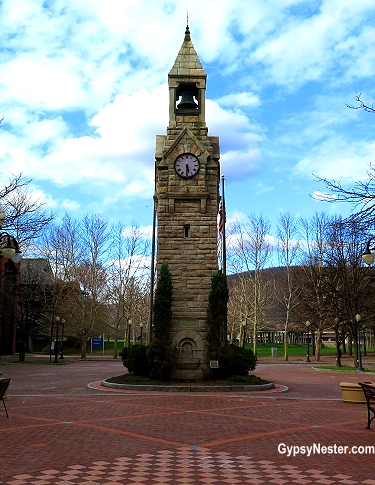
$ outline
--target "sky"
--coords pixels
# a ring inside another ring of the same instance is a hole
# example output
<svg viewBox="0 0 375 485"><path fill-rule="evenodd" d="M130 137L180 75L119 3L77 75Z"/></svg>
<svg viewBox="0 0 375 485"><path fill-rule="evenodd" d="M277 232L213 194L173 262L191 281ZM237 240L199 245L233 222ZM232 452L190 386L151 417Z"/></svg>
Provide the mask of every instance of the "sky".
<svg viewBox="0 0 375 485"><path fill-rule="evenodd" d="M168 124L168 75L184 39L187 11L192 41L207 75L206 120L210 136L220 136L222 172L225 176L227 220L244 220L251 214L269 219L274 234L279 216L287 211L297 217L310 218L318 211L346 214L351 207L318 201L325 188L314 176L339 180L348 188L355 181L364 180L370 163L374 161L375 141L374 115L347 107L359 93L369 105L375 99L375 2L367 0L110 0L0 0L0 118L4 117L0 130L0 184L19 172L32 181L31 191L62 217L66 212L79 219L87 214L101 214L111 222L148 227L152 225L152 198L154 191L155 135L165 135Z"/></svg>

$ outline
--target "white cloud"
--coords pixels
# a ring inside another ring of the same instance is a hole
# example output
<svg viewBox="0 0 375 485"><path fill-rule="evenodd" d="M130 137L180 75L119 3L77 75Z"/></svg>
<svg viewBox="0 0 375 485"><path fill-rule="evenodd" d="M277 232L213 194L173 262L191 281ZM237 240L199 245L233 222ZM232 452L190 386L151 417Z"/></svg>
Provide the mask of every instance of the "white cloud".
<svg viewBox="0 0 375 485"><path fill-rule="evenodd" d="M375 147L375 143L351 142L338 135L319 144L315 147L300 160L295 167L295 173L303 176L314 174L322 178L332 179L337 180L341 179L344 183L350 183L361 179L366 178L368 166L374 159Z"/></svg>
<svg viewBox="0 0 375 485"><path fill-rule="evenodd" d="M6 93L6 102L10 104L15 102L20 104L32 106L37 109L50 110L68 109L77 106L81 107L86 105L84 86L82 84L83 79L79 70L78 61L70 58L52 59L39 59L35 56L33 59L23 58L18 58L3 64L0 94Z"/></svg>
<svg viewBox="0 0 375 485"><path fill-rule="evenodd" d="M332 202L335 200L335 196L331 194L322 192L320 191L315 191L312 193L312 197L314 200L321 201L325 201Z"/></svg>
<svg viewBox="0 0 375 485"><path fill-rule="evenodd" d="M341 63L343 66L354 65L359 53L363 51L370 52L372 65L373 59L371 44L371 35L363 36L357 32L363 21L363 15L374 15L374 6L366 2L350 2L338 0L326 0L321 5L320 9L307 16L298 15L297 7L294 16L286 16L287 10L278 18L271 14L271 19L274 23L275 30L269 33L268 38L263 38L259 46L250 57L252 62L260 62L264 64L269 74L263 81L280 84L293 90L306 82L319 79L323 76L330 82L330 71L338 69ZM356 66L351 73L354 78L364 74ZM374 33L375 29L367 29ZM299 2L294 2L296 7Z"/></svg>
<svg viewBox="0 0 375 485"><path fill-rule="evenodd" d="M73 211L95 205L110 210L125 205L131 219L140 210L133 207L142 198L151 198L153 190L155 134L165 134L168 121L168 95L165 81L183 40L186 17L186 5L176 0L76 0L72 3L65 0L3 0L0 4L0 61L3 67L0 82L1 111L5 117L0 133L0 171L24 172L49 194L53 194L55 185L64 191L52 199L56 207ZM370 2L354 2L350 0L324 0L312 3L302 0L252 1L251 6L243 0L189 0L189 23L194 45L208 74L208 88L206 109L209 135L219 135L222 155L221 167L228 183L254 177L252 197L272 189L274 198L287 174L310 180L312 172L323 177L356 180L366 176L366 170L373 157L374 144L371 123L343 106L364 89L369 100L374 93L372 83L375 71L374 28L375 5ZM272 177L272 188L269 179L259 179L266 173ZM255 120L249 119L250 109Z"/></svg>
<svg viewBox="0 0 375 485"><path fill-rule="evenodd" d="M256 107L260 105L260 100L258 96L252 93L246 92L231 94L221 97L217 100L218 104L224 107L234 108L238 107L242 108L243 107Z"/></svg>
<svg viewBox="0 0 375 485"><path fill-rule="evenodd" d="M67 212L72 212L76 211L80 209L80 204L77 202L69 199L65 199L61 201L57 201L59 202L59 206Z"/></svg>
<svg viewBox="0 0 375 485"><path fill-rule="evenodd" d="M207 100L206 108L207 116L207 123L210 128L210 134L215 135L220 133L221 157L221 171L229 178L233 180L246 178L251 174L259 170L259 167L262 161L262 157L260 145L264 139L264 137L259 127L251 123L247 117L242 113L222 109L217 103Z"/></svg>
<svg viewBox="0 0 375 485"><path fill-rule="evenodd" d="M164 134L168 123L168 87L165 83L155 88L152 92L142 89L129 95L119 94L114 100L103 107L91 120L90 124L94 131L94 136L68 137L64 139L67 131L66 124L59 118L55 120L34 120L29 123L23 119L23 135L26 141L22 148L18 146L17 137L9 138L7 144L8 155L21 170L39 180L50 180L59 185L68 186L84 183L87 187L91 184L108 188L114 184L118 186L117 191L107 190L103 197L103 205L114 204L119 198L150 197L153 191L155 134ZM224 152L222 158L222 166L228 176L232 178L247 176L257 170L262 158L259 145L263 141L258 127L248 122L248 118L242 114L222 109L214 102L207 100L207 119L213 135L224 133L221 139L222 146L233 148ZM34 147L45 142L50 142L48 152L42 157ZM68 209L69 205L61 202L62 207ZM72 209L79 204L75 201Z"/></svg>

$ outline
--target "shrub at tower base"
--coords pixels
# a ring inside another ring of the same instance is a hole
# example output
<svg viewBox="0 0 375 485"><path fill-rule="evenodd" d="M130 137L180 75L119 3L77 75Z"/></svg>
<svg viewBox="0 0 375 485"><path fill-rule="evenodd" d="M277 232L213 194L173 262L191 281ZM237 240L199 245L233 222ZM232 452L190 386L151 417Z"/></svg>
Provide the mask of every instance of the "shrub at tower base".
<svg viewBox="0 0 375 485"><path fill-rule="evenodd" d="M227 337L227 305L229 297L229 293L226 275L219 271L212 277L207 314L207 344L211 360L217 360L219 363L219 369L217 369L216 377L221 378L227 378L236 375L247 375L250 370L254 370L256 366L256 358L251 349L241 348L235 345L229 345Z"/></svg>
<svg viewBox="0 0 375 485"><path fill-rule="evenodd" d="M171 333L172 305L172 278L167 263L163 263L160 268L159 275L155 292L155 296L153 316L153 336L147 351L147 356L149 364L149 374L151 378L161 380L167 380L175 364L175 353L172 347Z"/></svg>

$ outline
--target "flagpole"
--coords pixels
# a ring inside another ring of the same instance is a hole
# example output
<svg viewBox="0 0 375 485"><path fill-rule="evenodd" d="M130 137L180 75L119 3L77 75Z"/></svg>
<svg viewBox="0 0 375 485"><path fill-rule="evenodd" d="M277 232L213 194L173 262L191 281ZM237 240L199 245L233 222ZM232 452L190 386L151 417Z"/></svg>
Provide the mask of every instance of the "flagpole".
<svg viewBox="0 0 375 485"><path fill-rule="evenodd" d="M151 341L152 337L153 312L154 283L155 267L155 250L156 228L156 192L153 197L153 212L152 235L151 260L150 290L149 315L148 319L147 338L147 345L149 345Z"/></svg>
<svg viewBox="0 0 375 485"><path fill-rule="evenodd" d="M223 224L222 245L222 270L224 275L226 275L226 222L226 215L225 198L225 194L224 190L225 180L224 173L221 178L222 178L222 212Z"/></svg>

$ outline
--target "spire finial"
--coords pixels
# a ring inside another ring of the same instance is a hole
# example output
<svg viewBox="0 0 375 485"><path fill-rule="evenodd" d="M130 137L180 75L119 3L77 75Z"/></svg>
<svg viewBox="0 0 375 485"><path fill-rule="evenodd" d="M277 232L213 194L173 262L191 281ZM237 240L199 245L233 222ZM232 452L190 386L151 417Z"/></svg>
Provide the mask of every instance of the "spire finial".
<svg viewBox="0 0 375 485"><path fill-rule="evenodd" d="M187 23L185 33L185 41L189 41L191 40L190 35L190 33L188 21L188 9L187 11Z"/></svg>

